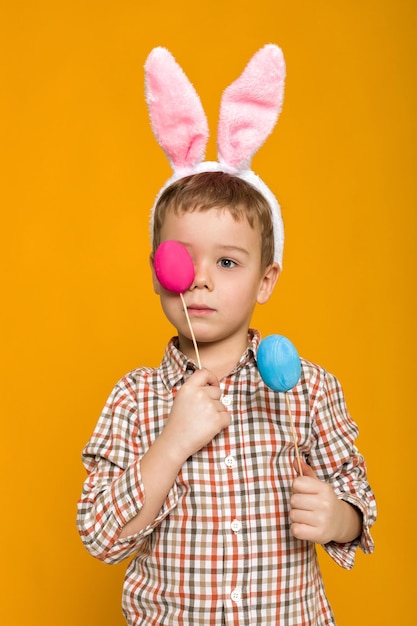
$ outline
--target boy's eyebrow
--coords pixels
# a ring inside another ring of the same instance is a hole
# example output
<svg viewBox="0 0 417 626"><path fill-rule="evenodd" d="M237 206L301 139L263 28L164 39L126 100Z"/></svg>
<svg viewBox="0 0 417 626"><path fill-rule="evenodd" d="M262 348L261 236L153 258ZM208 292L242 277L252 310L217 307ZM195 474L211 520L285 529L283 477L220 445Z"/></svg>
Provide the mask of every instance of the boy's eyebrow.
<svg viewBox="0 0 417 626"><path fill-rule="evenodd" d="M229 253L238 252L247 255L249 255L249 250L247 249L234 244L218 244L215 249L219 252L225 253ZM191 247L184 241L180 241L180 243L186 247Z"/></svg>
<svg viewBox="0 0 417 626"><path fill-rule="evenodd" d="M219 244L218 249L225 252L239 252L248 255L249 251L245 248L235 245L220 245Z"/></svg>

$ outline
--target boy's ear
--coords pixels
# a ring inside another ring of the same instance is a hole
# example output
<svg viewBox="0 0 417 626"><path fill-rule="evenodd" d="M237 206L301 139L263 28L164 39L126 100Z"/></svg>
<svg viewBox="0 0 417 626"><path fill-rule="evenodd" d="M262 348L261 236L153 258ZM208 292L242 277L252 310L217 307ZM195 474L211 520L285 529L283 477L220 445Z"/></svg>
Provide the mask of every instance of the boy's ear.
<svg viewBox="0 0 417 626"><path fill-rule="evenodd" d="M263 274L260 284L257 299L258 304L263 304L267 302L272 294L280 273L280 269L279 264L275 262L266 268Z"/></svg>
<svg viewBox="0 0 417 626"><path fill-rule="evenodd" d="M152 280L154 291L158 296L160 293L160 284L156 276L155 270L154 267L154 257L152 253L151 252L149 259L152 275Z"/></svg>

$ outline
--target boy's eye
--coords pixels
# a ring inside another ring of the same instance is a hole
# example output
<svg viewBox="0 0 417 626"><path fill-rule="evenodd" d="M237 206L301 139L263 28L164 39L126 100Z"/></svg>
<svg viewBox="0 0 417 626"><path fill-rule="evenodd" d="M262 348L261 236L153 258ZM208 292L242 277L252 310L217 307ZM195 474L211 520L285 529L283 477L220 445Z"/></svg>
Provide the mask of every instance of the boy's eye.
<svg viewBox="0 0 417 626"><path fill-rule="evenodd" d="M219 265L224 268L232 268L236 266L236 262L228 258L224 258L219 261Z"/></svg>

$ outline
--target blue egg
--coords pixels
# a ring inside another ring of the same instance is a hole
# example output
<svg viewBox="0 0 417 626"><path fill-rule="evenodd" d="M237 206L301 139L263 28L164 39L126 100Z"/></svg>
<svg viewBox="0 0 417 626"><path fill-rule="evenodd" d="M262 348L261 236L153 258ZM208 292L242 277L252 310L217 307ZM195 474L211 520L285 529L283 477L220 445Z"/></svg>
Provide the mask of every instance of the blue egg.
<svg viewBox="0 0 417 626"><path fill-rule="evenodd" d="M279 392L286 392L293 388L299 381L301 373L301 368L300 359L296 349L292 343L286 337L279 335L270 335L260 342L257 354L257 361L259 372L265 384L273 390Z"/></svg>

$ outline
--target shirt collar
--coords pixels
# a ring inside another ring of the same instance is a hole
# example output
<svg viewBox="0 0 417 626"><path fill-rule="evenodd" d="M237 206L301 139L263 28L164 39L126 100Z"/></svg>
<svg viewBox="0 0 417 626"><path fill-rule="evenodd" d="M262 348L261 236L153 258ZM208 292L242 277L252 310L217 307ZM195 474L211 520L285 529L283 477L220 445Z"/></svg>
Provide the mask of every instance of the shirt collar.
<svg viewBox="0 0 417 626"><path fill-rule="evenodd" d="M198 368L196 362L185 355L178 349L178 337L172 337L166 348L164 356L160 366L160 373L165 386L170 390ZM261 340L261 334L255 329L249 329L248 334L248 346L236 366L231 373L232 375L239 371L251 361L255 361L258 347Z"/></svg>

